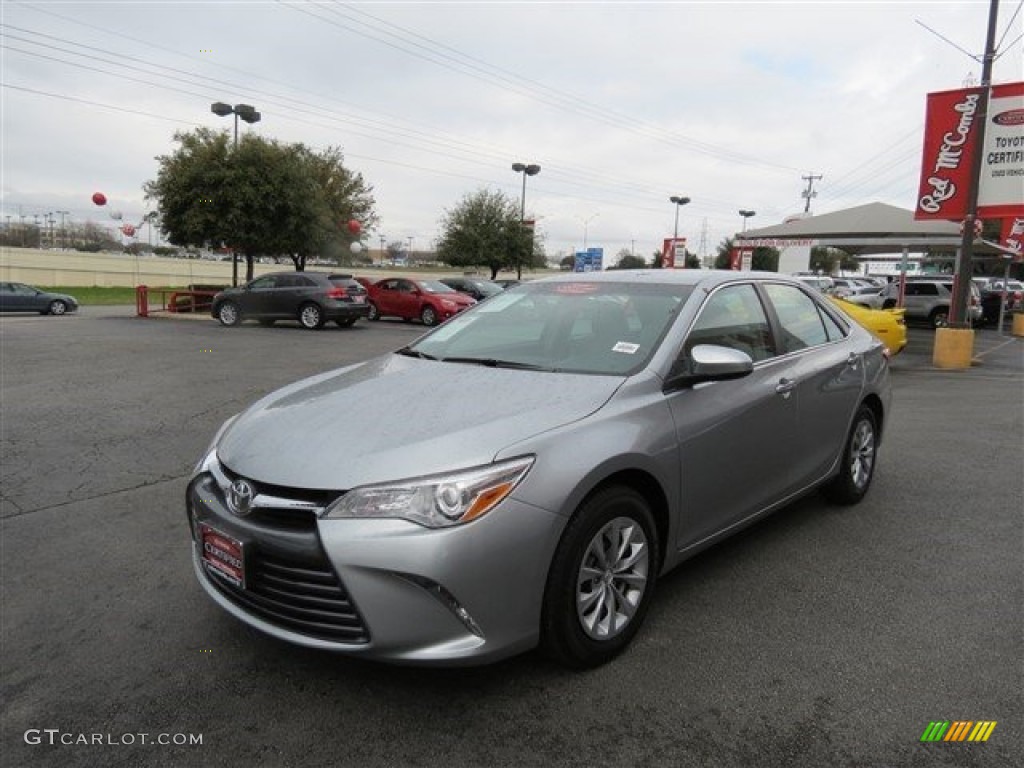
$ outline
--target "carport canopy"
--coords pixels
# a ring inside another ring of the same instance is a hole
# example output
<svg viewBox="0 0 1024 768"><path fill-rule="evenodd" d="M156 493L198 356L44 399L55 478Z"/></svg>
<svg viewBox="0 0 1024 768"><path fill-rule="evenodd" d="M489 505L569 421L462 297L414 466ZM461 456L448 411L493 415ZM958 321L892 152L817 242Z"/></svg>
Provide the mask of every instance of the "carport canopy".
<svg viewBox="0 0 1024 768"><path fill-rule="evenodd" d="M815 246L839 248L855 256L898 253L905 249L909 252L955 252L961 245L960 223L939 220L915 220L912 211L877 202L830 213L793 220L782 224L736 233L734 243L736 247L761 247ZM978 255L995 255L999 252L986 242L976 239L973 252Z"/></svg>

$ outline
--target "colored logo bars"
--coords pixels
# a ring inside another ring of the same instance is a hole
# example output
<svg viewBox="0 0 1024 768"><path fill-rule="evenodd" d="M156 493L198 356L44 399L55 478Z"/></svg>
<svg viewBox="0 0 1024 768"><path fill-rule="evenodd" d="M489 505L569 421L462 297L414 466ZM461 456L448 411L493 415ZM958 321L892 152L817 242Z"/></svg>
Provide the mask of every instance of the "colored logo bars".
<svg viewBox="0 0 1024 768"><path fill-rule="evenodd" d="M933 721L928 724L920 739L921 742L961 742L965 741L974 742L984 742L988 740L997 724L997 721Z"/></svg>

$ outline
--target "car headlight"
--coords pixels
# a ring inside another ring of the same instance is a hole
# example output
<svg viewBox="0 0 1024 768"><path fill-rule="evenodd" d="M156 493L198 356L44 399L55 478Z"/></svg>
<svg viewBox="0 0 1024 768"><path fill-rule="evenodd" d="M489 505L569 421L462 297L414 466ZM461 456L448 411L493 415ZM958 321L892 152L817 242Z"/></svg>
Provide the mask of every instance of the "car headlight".
<svg viewBox="0 0 1024 768"><path fill-rule="evenodd" d="M211 465L216 461L216 451L218 443L223 435L240 414L235 414L224 422L217 431L210 443L195 466L193 471L193 475L210 470Z"/></svg>
<svg viewBox="0 0 1024 768"><path fill-rule="evenodd" d="M455 303L448 300L444 300L440 303L442 307L447 310L453 310L457 308L457 306Z"/></svg>
<svg viewBox="0 0 1024 768"><path fill-rule="evenodd" d="M327 509L324 518L400 518L431 528L440 528L463 524L483 516L506 498L523 478L533 463L534 457L523 457L478 468L381 484L358 487L348 492Z"/></svg>

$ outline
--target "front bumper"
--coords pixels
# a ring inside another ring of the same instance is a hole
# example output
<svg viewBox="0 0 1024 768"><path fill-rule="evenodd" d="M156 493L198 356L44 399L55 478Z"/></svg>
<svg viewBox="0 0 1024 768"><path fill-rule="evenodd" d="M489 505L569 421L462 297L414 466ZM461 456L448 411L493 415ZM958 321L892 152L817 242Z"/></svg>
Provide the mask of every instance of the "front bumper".
<svg viewBox="0 0 1024 768"><path fill-rule="evenodd" d="M197 578L209 596L233 616L270 635L300 645L398 663L461 665L487 663L527 650L538 643L542 601L549 565L566 519L510 497L484 517L466 525L433 530L403 520L323 519L308 511L261 509L245 518L231 514L224 499L230 478L206 472L197 475L188 486L187 501L193 540L193 562ZM245 587L237 587L205 565L197 531L201 522L244 544Z"/></svg>

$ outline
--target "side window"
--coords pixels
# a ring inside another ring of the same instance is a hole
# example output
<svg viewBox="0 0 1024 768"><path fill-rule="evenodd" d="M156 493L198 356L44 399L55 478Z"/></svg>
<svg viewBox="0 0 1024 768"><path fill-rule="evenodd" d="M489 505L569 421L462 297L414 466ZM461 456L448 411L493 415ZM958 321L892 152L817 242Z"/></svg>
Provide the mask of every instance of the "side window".
<svg viewBox="0 0 1024 768"><path fill-rule="evenodd" d="M313 279L306 275L297 274L291 276L292 284L293 287L314 287L318 284Z"/></svg>
<svg viewBox="0 0 1024 768"><path fill-rule="evenodd" d="M251 290L259 290L271 288L275 287L275 278L271 276L266 276L253 281L250 285Z"/></svg>
<svg viewBox="0 0 1024 768"><path fill-rule="evenodd" d="M819 307L819 311L823 321L829 341L836 341L845 337L846 333L837 321L823 309Z"/></svg>
<svg viewBox="0 0 1024 768"><path fill-rule="evenodd" d="M386 290L395 290L397 280L387 280L378 284L379 288Z"/></svg>
<svg viewBox="0 0 1024 768"><path fill-rule="evenodd" d="M691 329L684 348L686 355L697 344L712 344L736 349L747 353L755 362L769 358L775 354L770 329L764 309L753 286L749 284L724 287L715 292L707 299Z"/></svg>
<svg viewBox="0 0 1024 768"><path fill-rule="evenodd" d="M777 314L782 330L782 344L784 352L788 353L825 343L829 340L822 317L817 305L811 298L798 288L794 286L778 284L766 284L765 290Z"/></svg>
<svg viewBox="0 0 1024 768"><path fill-rule="evenodd" d="M407 281L403 280L397 280L395 286L398 291L405 293L410 293L413 289L412 284Z"/></svg>

